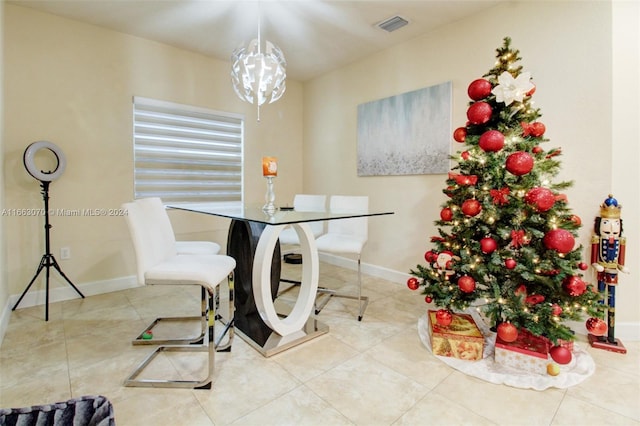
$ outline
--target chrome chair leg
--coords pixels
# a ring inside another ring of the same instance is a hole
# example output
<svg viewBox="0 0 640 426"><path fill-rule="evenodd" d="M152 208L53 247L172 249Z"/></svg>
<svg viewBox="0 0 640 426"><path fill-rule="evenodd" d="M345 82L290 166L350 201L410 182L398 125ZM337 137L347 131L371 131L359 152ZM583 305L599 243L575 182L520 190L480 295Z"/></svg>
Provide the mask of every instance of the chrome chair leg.
<svg viewBox="0 0 640 426"><path fill-rule="evenodd" d="M193 344L185 345L163 345L159 346L150 354L141 363L129 376L124 382L124 386L131 387L179 388L204 389L210 389L215 365L215 353L216 351L214 342L215 330L215 319L216 313L210 309L206 309L205 319L207 324L204 343L200 345ZM201 380L154 379L138 379L138 377L151 362L159 355L164 352L207 352L208 361L207 366L207 374L205 378ZM210 298L215 297L215 294L211 294L207 291L206 295ZM209 306L209 299L205 302Z"/></svg>
<svg viewBox="0 0 640 426"><path fill-rule="evenodd" d="M201 286L201 312L200 316L161 317L157 318L142 331L138 335L132 342L133 345L168 345L191 344L203 344L207 325L205 317L206 310L208 309L207 302L206 289ZM149 331L153 332L154 327L161 323L180 323L193 322L200 321L201 326L199 335L183 338L159 339L154 337L145 339L144 337Z"/></svg>
<svg viewBox="0 0 640 426"><path fill-rule="evenodd" d="M357 260L358 286L358 295L356 296L323 287L318 287L318 293L326 295L319 303L316 303L315 310L316 315L320 313L332 297L344 298L359 301L359 308L358 321L361 321L364 315L369 299L367 296L362 296L361 264L360 256Z"/></svg>
<svg viewBox="0 0 640 426"><path fill-rule="evenodd" d="M124 385L128 387L186 388L197 389L210 389L215 366L215 352L230 351L235 333L234 328L234 282L233 273L228 277L229 289L229 319L225 322L223 317L219 314L220 296L219 298L220 285L216 286L211 293L203 287L203 311L202 320L204 332L203 341L199 343L188 342L178 345L160 345L150 354L141 363L125 380ZM165 352L207 352L207 372L206 377L200 380L140 379L138 378L144 370L156 357ZM225 327L218 339L215 338L215 321L220 321ZM226 334L228 338L223 346L221 343Z"/></svg>
<svg viewBox="0 0 640 426"><path fill-rule="evenodd" d="M231 347L235 336L234 320L235 314L234 315L235 310L234 273L232 272L228 278L228 288L229 292L228 297L228 302L229 318L225 323L225 318L220 313L220 299L217 294L215 304L216 320L221 322L225 327L216 343L216 350L219 352L227 352L231 351ZM228 340L223 346L221 343L225 335L228 335Z"/></svg>

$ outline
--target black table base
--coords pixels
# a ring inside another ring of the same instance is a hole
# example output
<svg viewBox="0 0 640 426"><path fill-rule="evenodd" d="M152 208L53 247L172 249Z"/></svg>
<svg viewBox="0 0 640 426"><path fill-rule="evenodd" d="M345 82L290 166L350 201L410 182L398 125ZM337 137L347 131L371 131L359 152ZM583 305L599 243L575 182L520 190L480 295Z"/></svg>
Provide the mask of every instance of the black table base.
<svg viewBox="0 0 640 426"><path fill-rule="evenodd" d="M270 356L296 345L328 332L328 327L311 317L297 338L286 342L263 321L257 309L253 293L253 274L254 258L259 239L266 225L262 223L248 221L232 220L229 229L227 248L227 254L236 260L234 287L235 291L235 317L234 321L237 333L246 341L265 356ZM276 300L280 283L281 267L281 252L279 242L277 242L271 262L271 295L274 302L279 316L286 317L292 308L285 304L280 303Z"/></svg>

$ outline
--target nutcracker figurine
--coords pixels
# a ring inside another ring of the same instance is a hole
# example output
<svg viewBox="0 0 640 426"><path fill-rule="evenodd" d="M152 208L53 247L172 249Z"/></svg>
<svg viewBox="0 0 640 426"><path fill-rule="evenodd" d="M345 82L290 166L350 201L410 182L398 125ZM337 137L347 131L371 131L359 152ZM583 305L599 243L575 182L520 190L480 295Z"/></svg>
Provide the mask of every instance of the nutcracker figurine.
<svg viewBox="0 0 640 426"><path fill-rule="evenodd" d="M622 235L621 205L610 193L608 197L600 207L600 217L596 217L594 225L594 233L591 242L591 263L596 272L599 292L603 295L602 303L606 303L608 330L604 332L605 327L590 328L588 319L587 324L590 333L588 337L592 347L623 353L626 353L626 349L620 340L615 338L615 306L616 286L618 282L618 271L629 273L625 265L625 250L626 240Z"/></svg>

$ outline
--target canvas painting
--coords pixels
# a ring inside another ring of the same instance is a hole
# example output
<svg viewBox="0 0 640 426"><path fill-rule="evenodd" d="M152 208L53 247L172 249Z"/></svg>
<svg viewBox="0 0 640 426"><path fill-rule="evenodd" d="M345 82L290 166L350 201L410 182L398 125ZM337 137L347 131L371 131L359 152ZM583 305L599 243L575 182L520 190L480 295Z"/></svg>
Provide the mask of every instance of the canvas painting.
<svg viewBox="0 0 640 426"><path fill-rule="evenodd" d="M357 118L357 136L358 176L444 174L449 171L451 120L451 82L446 82L441 84L358 105Z"/></svg>

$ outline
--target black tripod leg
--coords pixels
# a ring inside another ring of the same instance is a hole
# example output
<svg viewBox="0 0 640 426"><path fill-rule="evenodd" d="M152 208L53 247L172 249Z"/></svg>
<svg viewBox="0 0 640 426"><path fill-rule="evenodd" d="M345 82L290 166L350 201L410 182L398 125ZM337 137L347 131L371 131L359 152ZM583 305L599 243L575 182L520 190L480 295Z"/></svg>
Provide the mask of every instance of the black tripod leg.
<svg viewBox="0 0 640 426"><path fill-rule="evenodd" d="M71 281L64 273L59 266L55 258L51 254L50 259L51 257L51 264L58 272L77 293L83 298L85 297L80 291Z"/></svg>
<svg viewBox="0 0 640 426"><path fill-rule="evenodd" d="M46 256L45 254L42 258L38 268L35 274L30 282L23 292L22 294L14 306L13 305L12 311L14 311L20 303L23 298L37 278L47 262Z"/></svg>

